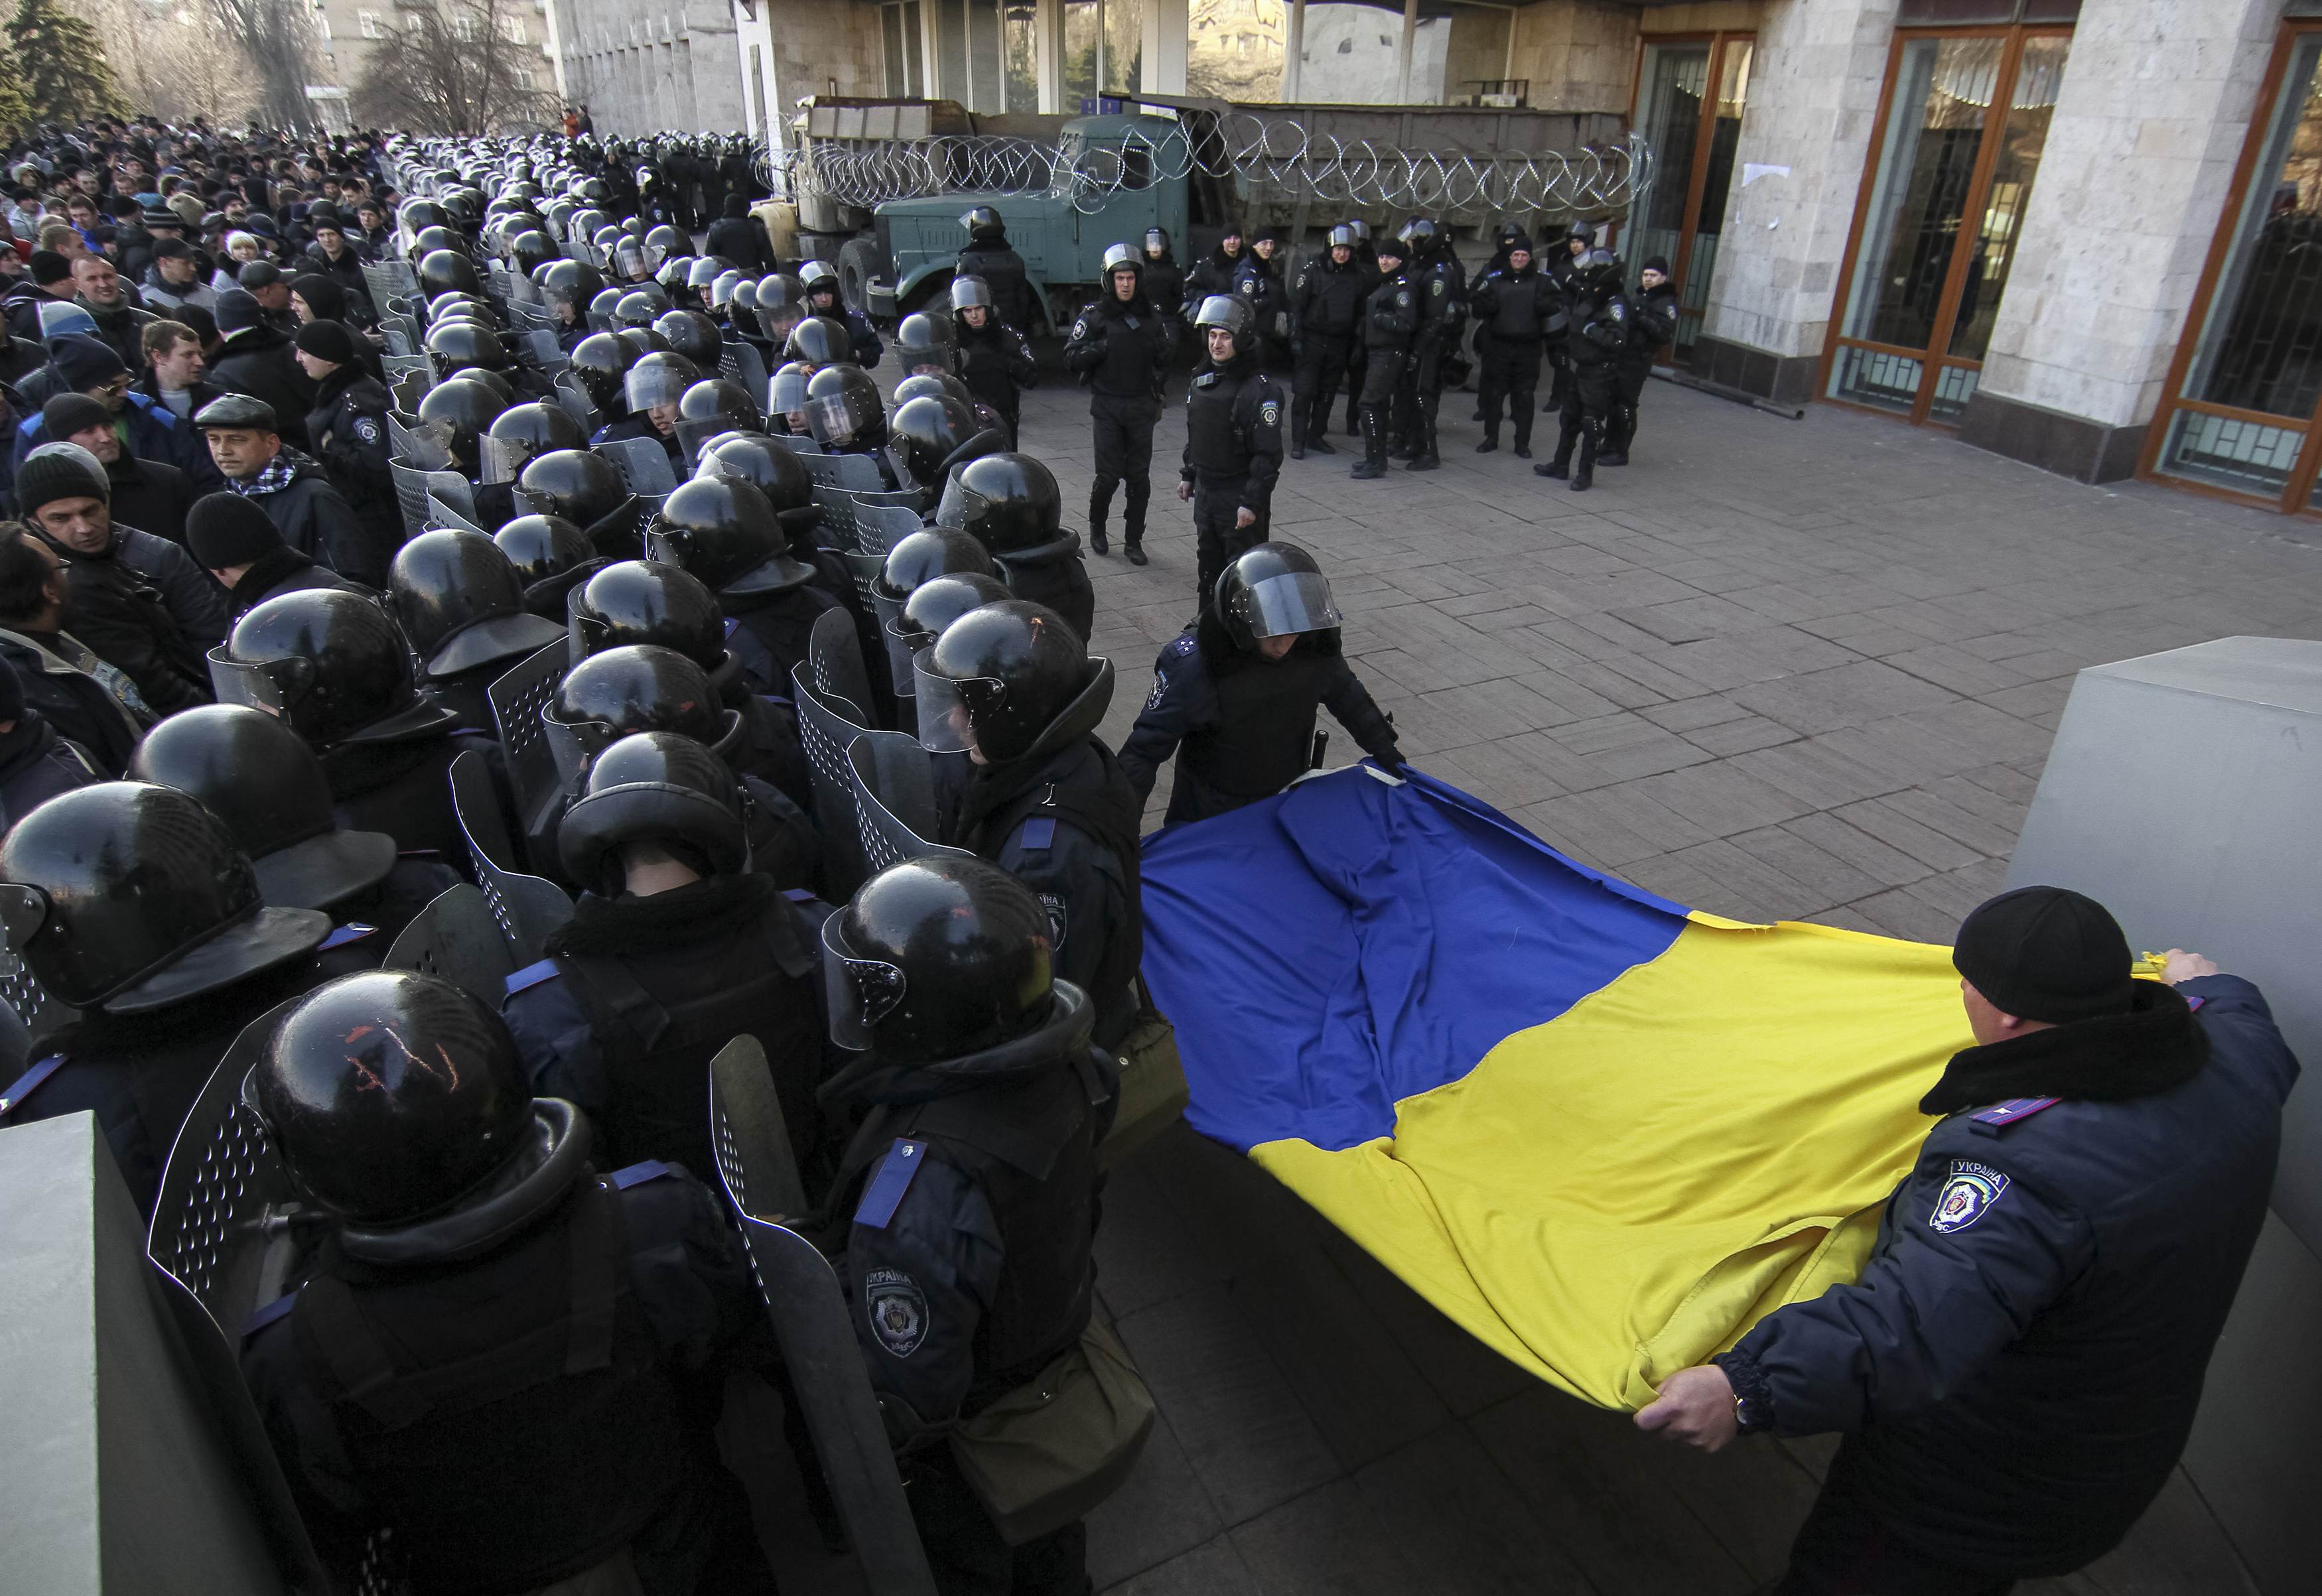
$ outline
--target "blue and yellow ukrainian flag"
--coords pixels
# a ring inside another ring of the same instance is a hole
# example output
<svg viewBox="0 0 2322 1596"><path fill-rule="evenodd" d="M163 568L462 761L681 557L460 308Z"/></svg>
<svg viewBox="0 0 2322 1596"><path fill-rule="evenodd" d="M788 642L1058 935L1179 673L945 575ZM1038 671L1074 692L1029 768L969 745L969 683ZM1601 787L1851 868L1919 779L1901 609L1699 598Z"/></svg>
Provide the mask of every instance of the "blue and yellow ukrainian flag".
<svg viewBox="0 0 2322 1596"><path fill-rule="evenodd" d="M1885 1198L1911 1166L1931 1124L1915 1103L1969 1036L1948 949L1805 924L1744 925L1687 908L1575 863L1475 798L1422 775L1398 787L1359 769L1307 781L1283 796L1147 839L1144 854L1145 975L1175 1026L1192 1089L1192 1125L1250 1155L1457 1322L1532 1373L1603 1407L1641 1407L1664 1376L1726 1348L1764 1313L1856 1276L1874 1239Z"/></svg>

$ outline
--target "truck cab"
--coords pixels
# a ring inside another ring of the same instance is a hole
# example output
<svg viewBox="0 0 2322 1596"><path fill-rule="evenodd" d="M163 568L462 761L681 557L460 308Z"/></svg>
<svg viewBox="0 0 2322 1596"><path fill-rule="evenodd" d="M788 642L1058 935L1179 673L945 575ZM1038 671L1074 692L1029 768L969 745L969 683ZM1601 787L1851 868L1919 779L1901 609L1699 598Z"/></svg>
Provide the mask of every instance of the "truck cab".
<svg viewBox="0 0 2322 1596"><path fill-rule="evenodd" d="M884 202L873 213L877 245L887 269L867 294L874 316L908 315L949 287L957 253L968 242L958 218L974 205L988 205L998 212L1053 330L1066 324L1096 292L1103 251L1119 242L1142 248L1145 232L1157 225L1183 242L1189 216L1184 129L1173 119L1139 114L1074 117L1063 123L1050 187L1037 193L994 193L959 189L936 196Z"/></svg>

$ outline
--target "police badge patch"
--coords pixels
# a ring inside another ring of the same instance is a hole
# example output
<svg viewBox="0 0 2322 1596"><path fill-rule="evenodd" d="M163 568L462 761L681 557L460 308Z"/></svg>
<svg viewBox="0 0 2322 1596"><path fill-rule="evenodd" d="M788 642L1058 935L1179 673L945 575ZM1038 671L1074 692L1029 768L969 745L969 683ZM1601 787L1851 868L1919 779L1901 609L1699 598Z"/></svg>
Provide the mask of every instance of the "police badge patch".
<svg viewBox="0 0 2322 1596"><path fill-rule="evenodd" d="M1038 897L1047 912L1052 933L1054 952L1061 952L1065 944L1066 933L1066 907L1061 896L1050 893L1039 893Z"/></svg>
<svg viewBox="0 0 2322 1596"><path fill-rule="evenodd" d="M1280 406L1277 401L1268 400L1262 405L1260 414L1262 424L1268 426L1278 425L1280 418Z"/></svg>
<svg viewBox="0 0 2322 1596"><path fill-rule="evenodd" d="M887 1352L899 1358L908 1358L923 1342L928 1317L923 1292L908 1275L896 1270L881 1269L869 1272L865 1277L866 1309L871 1328Z"/></svg>
<svg viewBox="0 0 2322 1596"><path fill-rule="evenodd" d="M1963 1160L1952 1160L1951 1176L1940 1192L1928 1224L1939 1234L1951 1234L1974 1225L2004 1194L2011 1182L2008 1176L1982 1163Z"/></svg>
<svg viewBox="0 0 2322 1596"><path fill-rule="evenodd" d="M355 420L352 429L356 437L364 443L377 443L381 438L381 430L377 420L368 416L361 416Z"/></svg>

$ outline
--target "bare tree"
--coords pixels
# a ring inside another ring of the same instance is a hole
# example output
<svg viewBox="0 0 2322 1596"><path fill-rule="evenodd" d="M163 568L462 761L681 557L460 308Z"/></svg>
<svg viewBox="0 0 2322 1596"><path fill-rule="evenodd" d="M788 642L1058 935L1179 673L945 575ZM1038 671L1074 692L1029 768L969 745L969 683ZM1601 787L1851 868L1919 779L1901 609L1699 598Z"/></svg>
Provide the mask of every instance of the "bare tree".
<svg viewBox="0 0 2322 1596"><path fill-rule="evenodd" d="M181 126L202 115L221 125L244 125L257 114L261 99L259 78L238 39L217 28L215 16L195 0L74 0L74 6L95 25L104 41L120 94L133 110Z"/></svg>
<svg viewBox="0 0 2322 1596"><path fill-rule="evenodd" d="M374 43L353 96L356 120L366 124L440 134L471 134L547 124L558 109L553 87L535 82L542 59L539 45L527 32L526 23L534 9L523 0L434 0L434 4L397 9L389 36Z"/></svg>
<svg viewBox="0 0 2322 1596"><path fill-rule="evenodd" d="M214 17L239 42L256 72L259 100L255 119L267 125L301 132L314 132L317 121L303 90L310 81L315 31L305 0L201 0Z"/></svg>

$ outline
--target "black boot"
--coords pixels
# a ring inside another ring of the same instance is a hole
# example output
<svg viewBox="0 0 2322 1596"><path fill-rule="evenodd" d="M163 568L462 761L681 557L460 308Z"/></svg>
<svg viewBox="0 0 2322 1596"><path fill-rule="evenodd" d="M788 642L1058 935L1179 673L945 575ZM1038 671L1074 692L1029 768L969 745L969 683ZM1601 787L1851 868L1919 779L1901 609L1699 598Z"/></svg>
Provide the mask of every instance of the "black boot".
<svg viewBox="0 0 2322 1596"><path fill-rule="evenodd" d="M1292 437L1288 451L1289 459L1302 461L1305 458L1309 421L1307 408L1294 399L1292 416Z"/></svg>
<svg viewBox="0 0 2322 1596"><path fill-rule="evenodd" d="M1628 447L1634 430L1634 413L1624 406L1616 410L1607 422L1604 444L1594 463L1601 467L1624 467L1629 461Z"/></svg>
<svg viewBox="0 0 2322 1596"><path fill-rule="evenodd" d="M1350 477L1359 479L1374 479L1384 476L1387 468L1383 421L1375 409L1367 409L1362 415L1362 433L1365 442L1365 457L1351 469Z"/></svg>
<svg viewBox="0 0 2322 1596"><path fill-rule="evenodd" d="M1108 552L1109 544L1105 531L1105 524L1113 494L1110 488L1092 488L1089 503L1088 523L1090 536L1090 546L1092 552L1101 555Z"/></svg>
<svg viewBox="0 0 2322 1596"><path fill-rule="evenodd" d="M1325 434L1326 427L1318 425L1311 433L1306 441L1306 447L1314 453L1325 455L1336 455L1339 451L1335 445L1329 442ZM1318 418L1326 421L1326 415L1318 412Z"/></svg>
<svg viewBox="0 0 2322 1596"><path fill-rule="evenodd" d="M1534 413L1529 401L1530 395L1522 395L1513 401L1511 407L1513 428L1513 453L1517 459L1531 459L1531 441Z"/></svg>
<svg viewBox="0 0 2322 1596"><path fill-rule="evenodd" d="M1147 565L1148 560L1141 546L1141 540L1124 535L1123 555L1130 564L1140 567Z"/></svg>
<svg viewBox="0 0 2322 1596"><path fill-rule="evenodd" d="M1557 452L1550 462L1533 466L1535 474L1545 478L1562 479L1568 478L1570 463L1578 436L1577 429L1568 426L1561 431Z"/></svg>
<svg viewBox="0 0 2322 1596"><path fill-rule="evenodd" d="M1593 470L1599 451L1601 423L1591 424L1584 428L1579 442L1577 461L1569 480L1569 488L1573 491L1586 491L1593 486Z"/></svg>

